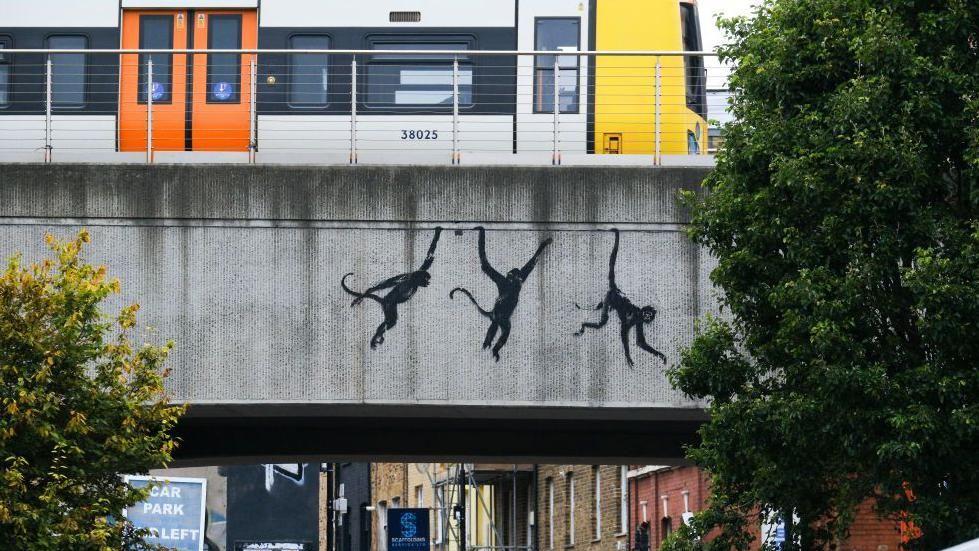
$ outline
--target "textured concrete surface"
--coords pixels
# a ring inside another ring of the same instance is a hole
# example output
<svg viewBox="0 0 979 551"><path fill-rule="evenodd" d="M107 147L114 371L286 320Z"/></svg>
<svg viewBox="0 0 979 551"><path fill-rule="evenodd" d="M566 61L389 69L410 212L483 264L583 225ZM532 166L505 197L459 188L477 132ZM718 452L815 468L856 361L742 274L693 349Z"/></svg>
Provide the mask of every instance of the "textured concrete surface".
<svg viewBox="0 0 979 551"><path fill-rule="evenodd" d="M0 255L22 251L29 260L44 255L43 234L49 231L64 238L84 226L93 233L87 259L105 265L123 281L123 293L112 306L135 301L141 303L140 321L147 341L175 340L169 389L175 400L192 404L192 417L282 416L403 416L501 418L514 414L561 419L696 419L701 407L669 388L663 363L632 345L634 367L625 362L615 312L604 329L573 335L583 321L596 321L599 313L576 309L575 304L594 306L605 294L613 226L623 231L616 270L618 284L636 305L654 305L659 315L645 330L649 343L675 363L681 347L690 342L696 317L714 308L716 297L707 280L712 260L682 234L688 215L675 201L678 190L698 190L706 169L441 167L375 167L0 165ZM448 298L452 287L466 286L487 309L497 296L496 287L480 269L474 224L486 225L488 258L500 273L524 265L545 237L554 240L524 285L512 322L513 331L498 363L481 346L489 322L464 297ZM344 273L355 273L346 282L357 290L420 266L436 226L444 227L431 270L432 282L399 308L399 320L375 351L367 343L383 316L378 304L369 300L355 306L339 284Z"/></svg>

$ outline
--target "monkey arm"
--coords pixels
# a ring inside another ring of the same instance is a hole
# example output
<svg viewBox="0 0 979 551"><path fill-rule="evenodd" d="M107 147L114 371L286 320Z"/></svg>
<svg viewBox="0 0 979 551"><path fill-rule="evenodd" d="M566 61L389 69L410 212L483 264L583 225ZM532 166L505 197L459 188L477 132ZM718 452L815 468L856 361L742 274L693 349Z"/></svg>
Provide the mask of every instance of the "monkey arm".
<svg viewBox="0 0 979 551"><path fill-rule="evenodd" d="M551 244L553 240L549 238L542 242L533 256L521 269L521 274L523 279L526 279L534 268L539 257L547 246Z"/></svg>
<svg viewBox="0 0 979 551"><path fill-rule="evenodd" d="M478 249L482 271L495 282L498 286L505 281L505 277L503 276L492 267L487 258L486 254L485 233L485 229L479 226Z"/></svg>
<svg viewBox="0 0 979 551"><path fill-rule="evenodd" d="M429 269L434 261L434 255L440 236L442 228L436 226L434 236L427 252L426 258L419 269L421 271L425 271Z"/></svg>
<svg viewBox="0 0 979 551"><path fill-rule="evenodd" d="M643 326L641 322L636 322L636 344L643 350L654 355L662 360L664 364L667 362L665 355L650 346L646 341Z"/></svg>

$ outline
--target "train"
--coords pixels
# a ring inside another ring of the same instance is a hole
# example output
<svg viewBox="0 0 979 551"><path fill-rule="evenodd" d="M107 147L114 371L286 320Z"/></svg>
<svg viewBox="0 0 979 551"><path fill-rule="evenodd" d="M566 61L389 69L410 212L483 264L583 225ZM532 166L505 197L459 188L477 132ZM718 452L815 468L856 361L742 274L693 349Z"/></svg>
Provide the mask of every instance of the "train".
<svg viewBox="0 0 979 551"><path fill-rule="evenodd" d="M577 55L579 51L698 52L703 48L696 0L364 0L354 4L339 0L71 0L0 0L0 155L46 148L85 159L104 152L217 152L275 151L298 156L326 152L397 155L452 151L492 154L547 153L599 155L703 155L708 133L704 60L701 55ZM112 49L133 50L187 49L197 53L113 53ZM554 51L555 55L513 55L517 52ZM88 55L64 50L99 50ZM259 50L255 55L226 50Z"/></svg>

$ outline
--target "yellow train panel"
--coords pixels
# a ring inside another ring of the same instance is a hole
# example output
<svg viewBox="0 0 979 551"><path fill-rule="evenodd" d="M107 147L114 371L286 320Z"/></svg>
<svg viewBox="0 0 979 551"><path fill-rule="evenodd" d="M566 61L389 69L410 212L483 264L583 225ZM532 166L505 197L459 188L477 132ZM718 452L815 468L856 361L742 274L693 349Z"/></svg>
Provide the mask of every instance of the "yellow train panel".
<svg viewBox="0 0 979 551"><path fill-rule="evenodd" d="M655 125L655 78L657 61L661 68L660 150L664 155L690 153L706 144L707 125L705 120L688 108L686 96L687 87L684 59L679 56L648 57L598 56L595 61L594 126L595 153L654 154L656 138ZM680 51L684 50L680 5L679 0L597 0L595 16L595 50L641 50Z"/></svg>

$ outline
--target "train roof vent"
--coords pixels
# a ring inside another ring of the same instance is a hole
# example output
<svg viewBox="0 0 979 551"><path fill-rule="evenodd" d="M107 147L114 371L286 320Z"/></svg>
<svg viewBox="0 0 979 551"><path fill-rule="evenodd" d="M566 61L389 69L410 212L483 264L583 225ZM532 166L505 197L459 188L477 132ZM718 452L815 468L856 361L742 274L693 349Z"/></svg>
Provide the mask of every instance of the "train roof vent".
<svg viewBox="0 0 979 551"><path fill-rule="evenodd" d="M389 22L399 23L421 22L421 13L417 11L393 11L389 13Z"/></svg>

